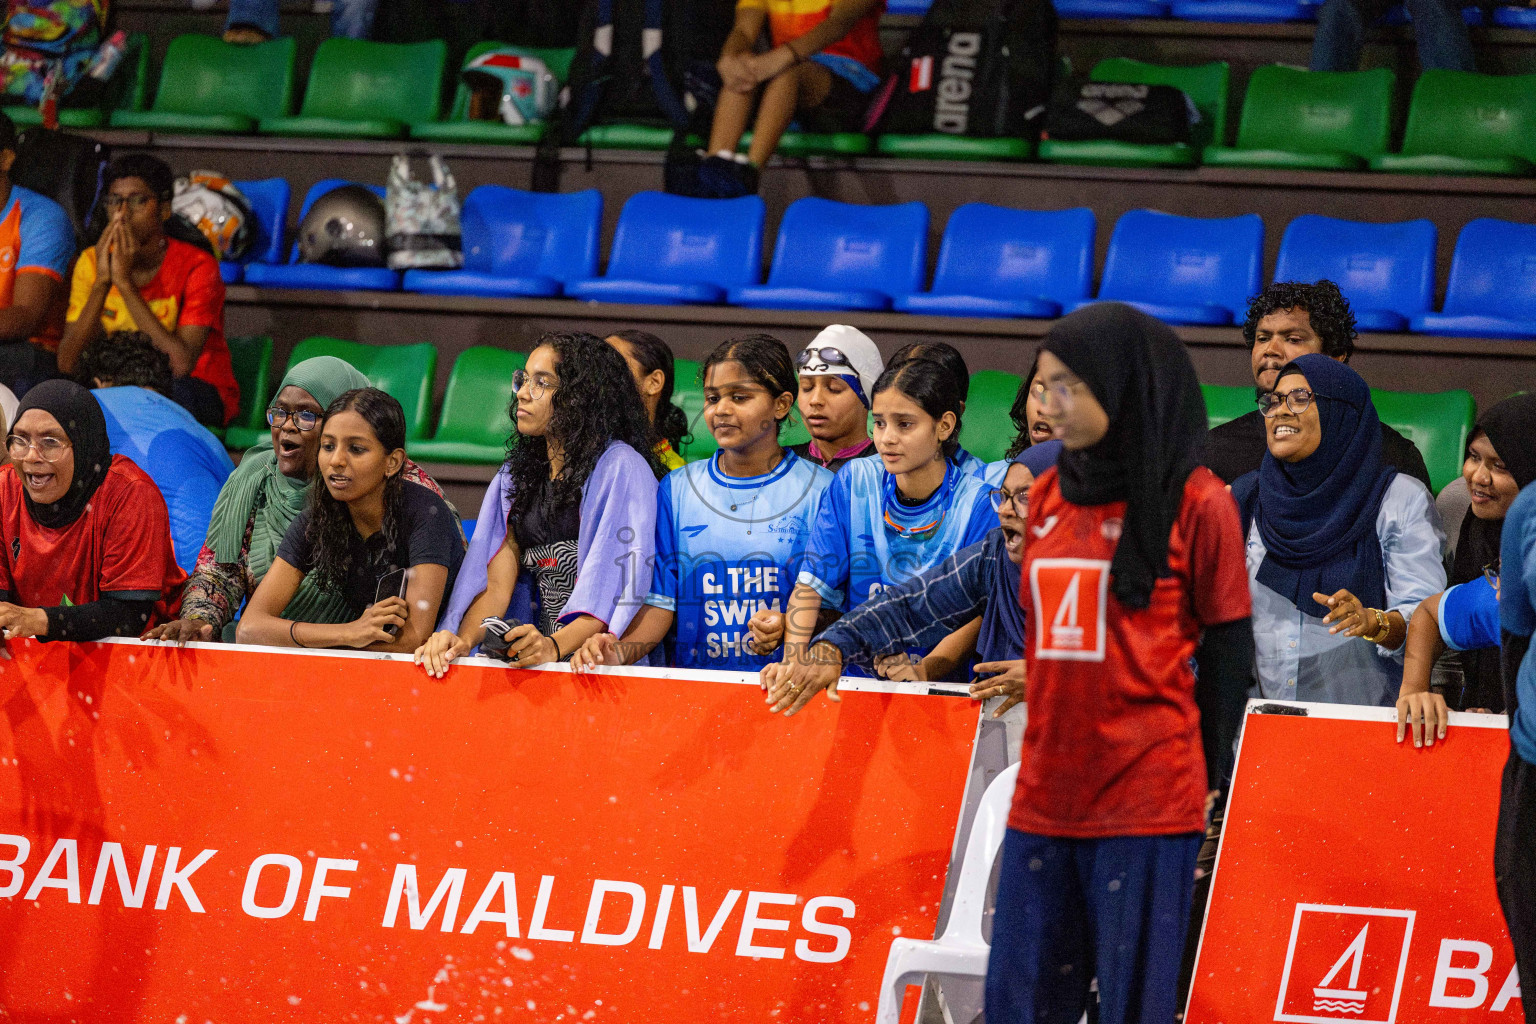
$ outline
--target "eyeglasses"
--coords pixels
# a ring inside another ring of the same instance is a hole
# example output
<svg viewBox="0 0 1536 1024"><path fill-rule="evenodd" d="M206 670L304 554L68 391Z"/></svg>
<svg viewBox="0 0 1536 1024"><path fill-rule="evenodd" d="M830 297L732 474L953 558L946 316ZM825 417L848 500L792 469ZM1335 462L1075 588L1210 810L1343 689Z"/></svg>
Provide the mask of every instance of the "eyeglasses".
<svg viewBox="0 0 1536 1024"><path fill-rule="evenodd" d="M831 366L851 367L851 363L847 355L837 348L830 347L808 348L801 351L796 358L795 363L796 369L802 369L809 365L814 359Z"/></svg>
<svg viewBox="0 0 1536 1024"><path fill-rule="evenodd" d="M1500 571L1501 565L1501 559L1495 559L1494 561L1482 567L1482 575L1491 585L1497 588L1499 584Z"/></svg>
<svg viewBox="0 0 1536 1024"><path fill-rule="evenodd" d="M1298 387L1282 395L1276 392L1270 392L1257 397L1257 403L1264 417L1271 417L1282 401L1292 413L1299 415L1309 408L1315 397L1314 391Z"/></svg>
<svg viewBox="0 0 1536 1024"><path fill-rule="evenodd" d="M1016 492L1011 492L1005 487L996 487L989 492L993 508L1000 513L1011 503L1013 507L1015 515L1022 519L1027 515L1028 486Z"/></svg>
<svg viewBox="0 0 1536 1024"><path fill-rule="evenodd" d="M7 437L6 444L8 453L12 459L18 461L25 458L29 450L36 450L42 460L51 464L57 462L72 445L55 437L47 436L34 440L13 434Z"/></svg>
<svg viewBox="0 0 1536 1024"><path fill-rule="evenodd" d="M546 391L557 389L560 385L558 381L542 374L534 375L523 369L517 369L513 374L511 379L515 394L521 392L526 385L529 389L530 398L536 400L542 397Z"/></svg>
<svg viewBox="0 0 1536 1024"><path fill-rule="evenodd" d="M311 410L290 410L274 406L268 408L266 412L266 420L269 426L279 428L290 421L299 432L307 432L313 430L320 420L320 416Z"/></svg>
<svg viewBox="0 0 1536 1024"><path fill-rule="evenodd" d="M1074 379L1069 381L1055 381L1051 382L1037 381L1033 387L1038 402L1044 407L1048 396L1053 397L1062 408L1072 407L1074 395L1077 389L1084 387L1085 383L1080 380Z"/></svg>
<svg viewBox="0 0 1536 1024"><path fill-rule="evenodd" d="M104 208L108 211L114 213L126 205L135 213L144 209L149 203L157 201L157 196L139 193L127 196L108 194L103 199Z"/></svg>

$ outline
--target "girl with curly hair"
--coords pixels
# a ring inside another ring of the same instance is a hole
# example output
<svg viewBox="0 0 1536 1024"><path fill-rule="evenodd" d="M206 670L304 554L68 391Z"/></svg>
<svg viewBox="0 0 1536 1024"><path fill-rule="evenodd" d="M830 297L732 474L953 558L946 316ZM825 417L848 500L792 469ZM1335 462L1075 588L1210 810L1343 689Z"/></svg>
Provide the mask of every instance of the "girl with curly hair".
<svg viewBox="0 0 1536 1024"><path fill-rule="evenodd" d="M536 620L517 624L506 636L511 663L520 668L566 660L589 638L605 630L621 636L640 606L651 584L658 475L654 432L626 362L619 352L591 333L547 333L515 376L514 430L508 441L508 459L487 490L467 559L438 630L416 652L416 660L433 676L442 677L451 662L480 645L488 617L528 617L521 600L513 604L519 581L529 576L539 606Z"/></svg>
<svg viewBox="0 0 1536 1024"><path fill-rule="evenodd" d="M452 587L464 557L463 542L453 509L429 488L404 480L406 422L399 402L372 387L345 391L328 406L321 427L317 483L312 486L307 506L290 524L271 566L251 598L236 630L239 643L292 647L343 647L400 653L415 650L430 633L443 598ZM351 618L338 624L283 618L306 579L347 604Z"/></svg>

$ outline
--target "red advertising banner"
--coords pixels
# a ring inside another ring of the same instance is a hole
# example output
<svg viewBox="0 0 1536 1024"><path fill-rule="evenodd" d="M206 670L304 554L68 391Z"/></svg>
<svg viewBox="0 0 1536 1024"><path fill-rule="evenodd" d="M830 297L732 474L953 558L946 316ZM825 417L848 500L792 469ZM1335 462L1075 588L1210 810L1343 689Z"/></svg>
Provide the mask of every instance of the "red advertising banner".
<svg viewBox="0 0 1536 1024"><path fill-rule="evenodd" d="M400 658L205 645L181 649L130 642L11 646L0 681L0 1022L97 1024L293 1022L872 1021L891 937L933 936L979 713L968 699L854 688L789 720L770 714L748 676L610 669L591 676L464 663L437 682Z"/></svg>
<svg viewBox="0 0 1536 1024"><path fill-rule="evenodd" d="M1510 748L1504 717L1453 714L1446 739L1421 749L1396 742L1393 710L1297 704L1307 715L1250 714L1247 718L1186 1020L1191 1024L1257 1024L1263 1022L1394 1024L1522 1020L1519 979L1495 889L1492 861L1501 771Z"/></svg>

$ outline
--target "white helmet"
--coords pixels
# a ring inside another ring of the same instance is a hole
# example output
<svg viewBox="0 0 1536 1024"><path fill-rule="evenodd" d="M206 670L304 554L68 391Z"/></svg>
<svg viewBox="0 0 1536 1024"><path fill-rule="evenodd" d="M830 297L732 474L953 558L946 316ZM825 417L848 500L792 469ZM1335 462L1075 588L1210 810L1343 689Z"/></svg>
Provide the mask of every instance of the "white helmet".
<svg viewBox="0 0 1536 1024"><path fill-rule="evenodd" d="M249 203L234 184L217 172L198 170L176 180L171 209L197 227L207 239L220 259L231 260L243 256L249 247L252 233L253 214Z"/></svg>

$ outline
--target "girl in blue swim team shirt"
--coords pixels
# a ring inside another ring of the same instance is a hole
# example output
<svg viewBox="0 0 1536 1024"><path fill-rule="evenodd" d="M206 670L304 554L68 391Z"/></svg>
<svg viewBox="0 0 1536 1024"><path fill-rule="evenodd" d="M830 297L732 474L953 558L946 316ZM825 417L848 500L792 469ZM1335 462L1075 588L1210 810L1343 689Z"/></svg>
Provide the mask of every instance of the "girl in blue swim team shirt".
<svg viewBox="0 0 1536 1024"><path fill-rule="evenodd" d="M786 612L783 634L786 661L802 656L820 621L859 605L879 592L935 565L962 548L982 541L999 522L984 480L956 465L962 397L954 376L932 361L913 359L889 367L875 384L872 405L875 444L880 458L850 461L834 478L823 497L806 545L805 561Z"/></svg>
<svg viewBox="0 0 1536 1024"><path fill-rule="evenodd" d="M703 364L704 421L720 448L712 457L673 471L662 482L658 497L655 565L650 593L621 639L608 632L589 639L572 660L578 669L600 664L632 664L667 639L673 649L667 663L677 667L756 671L768 662L770 648L759 652L754 632L776 632L800 568L810 524L832 474L780 445L778 435L796 400L797 382L790 356L782 342L762 334L720 344Z"/></svg>

